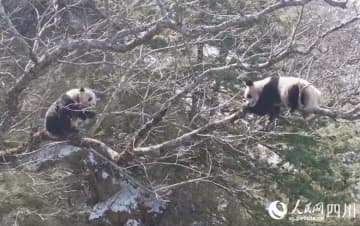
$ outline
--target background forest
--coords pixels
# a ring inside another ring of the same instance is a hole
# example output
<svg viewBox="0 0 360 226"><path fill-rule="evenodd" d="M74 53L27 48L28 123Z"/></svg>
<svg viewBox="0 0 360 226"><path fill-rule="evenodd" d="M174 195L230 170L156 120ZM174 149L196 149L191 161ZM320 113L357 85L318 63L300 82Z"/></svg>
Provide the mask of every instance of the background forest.
<svg viewBox="0 0 360 226"><path fill-rule="evenodd" d="M0 225L28 226L71 225L159 225L194 226L217 225L356 225L360 225L360 206L355 206L355 215L347 214L345 206L360 201L360 145L359 129L360 109L360 22L360 3L356 0L79 0L0 0ZM312 83L322 91L322 106L329 110L319 113L311 121L304 121L299 113L290 114L286 110L269 130L264 128L265 119L251 114L243 115L239 113L243 103L244 79L248 78L256 80L274 75L302 77ZM97 118L82 134L102 142L99 149L81 142L45 140L34 146L27 146L36 132L42 129L47 108L65 91L80 86L93 87L98 97ZM272 219L267 210L271 202L277 200L288 204L288 214L281 220ZM320 212L308 210L323 202L325 220L299 219L295 217L318 216ZM104 149L122 154L120 159L115 159L98 152ZM291 212L297 208L300 212Z"/></svg>

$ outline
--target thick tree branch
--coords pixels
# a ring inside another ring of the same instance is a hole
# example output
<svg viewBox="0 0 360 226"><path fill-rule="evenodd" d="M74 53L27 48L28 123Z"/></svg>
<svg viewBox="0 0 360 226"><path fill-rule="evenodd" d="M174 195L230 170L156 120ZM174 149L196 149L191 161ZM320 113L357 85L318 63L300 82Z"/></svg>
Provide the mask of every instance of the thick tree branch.
<svg viewBox="0 0 360 226"><path fill-rule="evenodd" d="M98 140L90 138L83 138L74 140L62 141L55 145L72 145L77 147L89 149L89 150L112 166L115 169L123 176L128 179L132 182L146 190L150 192L154 192L152 190L144 185L138 180L129 174L129 172L118 164L119 161L125 161L124 157L102 142ZM9 149L0 152L0 161L8 162L12 161L16 161L19 159L24 157L25 155L28 156L39 152L25 152L24 146L21 147ZM33 137L33 141L40 142L44 139L48 140L49 139L53 139L44 131L40 131ZM39 148L43 151L49 152L48 148Z"/></svg>
<svg viewBox="0 0 360 226"><path fill-rule="evenodd" d="M108 159L115 162L121 160L122 156L104 143L98 140L84 137L84 138L75 139L66 141L63 143L74 145L74 146L88 148L94 151L99 153L104 156ZM16 158L16 154L24 153L26 152L30 152L40 143L45 140L54 140L45 130L41 130L33 135L30 139L26 145L19 146L19 147L6 150L0 152L0 157L4 160L8 161L14 158Z"/></svg>
<svg viewBox="0 0 360 226"><path fill-rule="evenodd" d="M135 154L143 154L147 152L155 152L161 149L172 148L179 146L183 144L187 141L197 136L198 134L215 129L219 126L235 120L236 119L244 117L247 112L247 109L244 105L242 109L222 119L216 120L205 125L197 129L193 130L178 137L162 143L145 147L135 147L133 150ZM321 108L311 111L307 111L299 110L305 112L309 112L320 115L327 116L333 118L339 118L349 120L355 120L360 119L360 105L352 110L347 112L343 112L338 110Z"/></svg>
<svg viewBox="0 0 360 226"><path fill-rule="evenodd" d="M360 119L360 106L358 106L353 109L349 111L345 112L336 109L332 109L320 108L315 110L307 111L301 110L299 111L305 112L312 113L320 115L326 116L337 119L342 119L349 120L351 121Z"/></svg>
<svg viewBox="0 0 360 226"><path fill-rule="evenodd" d="M330 5L335 7L339 7L345 9L348 2L348 0L324 0L326 3Z"/></svg>

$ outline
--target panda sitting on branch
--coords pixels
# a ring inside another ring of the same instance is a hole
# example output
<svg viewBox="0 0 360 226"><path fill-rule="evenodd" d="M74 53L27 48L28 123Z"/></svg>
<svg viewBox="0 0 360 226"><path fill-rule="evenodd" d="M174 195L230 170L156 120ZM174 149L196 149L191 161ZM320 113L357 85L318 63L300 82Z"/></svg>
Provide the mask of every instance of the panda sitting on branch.
<svg viewBox="0 0 360 226"><path fill-rule="evenodd" d="M257 81L245 80L246 88L244 95L246 99L245 111L253 113L260 116L268 115L269 116L267 124L272 122L279 115L281 106L289 108L291 113L297 110L301 110L305 120L311 119L314 115L312 111L319 109L321 93L317 88L307 81L301 78L281 76L279 77L273 76Z"/></svg>
<svg viewBox="0 0 360 226"><path fill-rule="evenodd" d="M87 121L87 120L95 117L97 113L92 110L96 104L96 96L94 92L89 88L84 88L82 87L69 90L56 100L49 108L46 113L45 118L45 124L44 126L48 134L52 137L63 139L72 138L77 138L79 134L79 128L83 126Z"/></svg>

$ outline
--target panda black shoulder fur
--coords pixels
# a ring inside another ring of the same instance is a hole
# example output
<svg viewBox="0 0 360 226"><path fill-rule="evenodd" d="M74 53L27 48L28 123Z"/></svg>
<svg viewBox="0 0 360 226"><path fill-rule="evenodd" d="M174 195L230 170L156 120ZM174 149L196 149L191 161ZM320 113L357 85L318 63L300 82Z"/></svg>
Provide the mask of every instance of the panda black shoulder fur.
<svg viewBox="0 0 360 226"><path fill-rule="evenodd" d="M287 107L292 112L298 109L302 109L306 111L310 111L319 108L321 93L317 88L307 81L303 79L294 77L287 77L285 76L279 77L270 77L257 81L252 81L250 80L246 81L246 89L244 95L247 101L247 110L257 115L263 116L264 115L269 115L269 120L271 121L275 119L280 112L280 107L283 106ZM308 120L314 116L312 113L304 112L303 117Z"/></svg>
<svg viewBox="0 0 360 226"><path fill-rule="evenodd" d="M48 132L52 135L59 138L66 138L70 136L79 134L78 128L80 124L79 122L83 122L88 119L96 117L96 112L90 110L96 106L96 96L94 92L89 88L77 88L69 90L55 101L49 108L46 113L45 118L45 127Z"/></svg>

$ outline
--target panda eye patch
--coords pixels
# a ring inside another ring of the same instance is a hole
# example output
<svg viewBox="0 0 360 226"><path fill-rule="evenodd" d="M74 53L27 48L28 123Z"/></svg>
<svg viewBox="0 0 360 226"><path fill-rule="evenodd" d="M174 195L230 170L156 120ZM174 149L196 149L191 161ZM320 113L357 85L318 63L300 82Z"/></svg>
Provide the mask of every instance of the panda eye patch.
<svg viewBox="0 0 360 226"><path fill-rule="evenodd" d="M253 97L249 94L248 93L247 98L251 99Z"/></svg>
<svg viewBox="0 0 360 226"><path fill-rule="evenodd" d="M88 100L89 102L92 101L92 97L89 97Z"/></svg>

